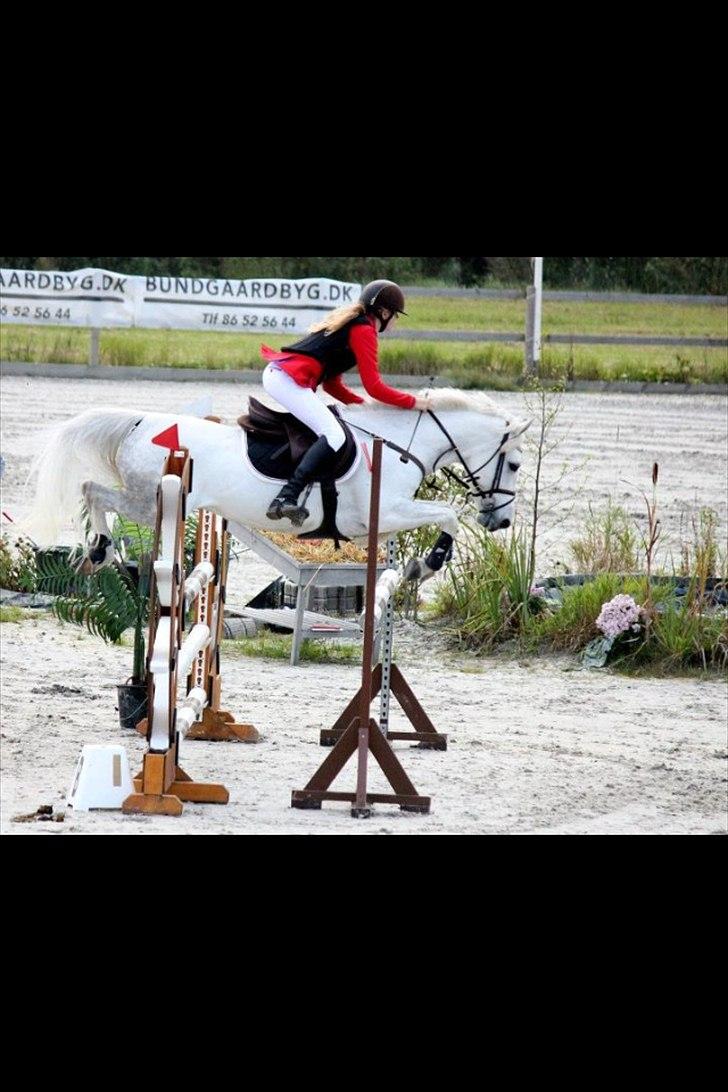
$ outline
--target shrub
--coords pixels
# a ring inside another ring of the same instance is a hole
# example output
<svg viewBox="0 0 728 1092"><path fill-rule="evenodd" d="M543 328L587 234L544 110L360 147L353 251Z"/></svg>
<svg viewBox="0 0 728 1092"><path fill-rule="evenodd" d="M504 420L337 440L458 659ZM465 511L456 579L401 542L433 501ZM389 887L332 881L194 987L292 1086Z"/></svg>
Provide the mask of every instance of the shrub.
<svg viewBox="0 0 728 1092"><path fill-rule="evenodd" d="M488 648L527 630L530 616L540 614L546 605L540 593L531 586L530 546L525 531L515 530L506 536L496 537L479 525L465 522L455 557L448 569L449 580L438 589L435 600L437 612L450 618L453 631L459 642L470 647Z"/></svg>
<svg viewBox="0 0 728 1092"><path fill-rule="evenodd" d="M17 592L33 592L37 590L37 583L38 579L34 548L30 540L20 537L13 548L7 535L3 533L0 537L0 587Z"/></svg>
<svg viewBox="0 0 728 1092"><path fill-rule="evenodd" d="M582 535L570 543L569 551L575 561L579 571L585 573L614 572L631 573L638 569L637 546L637 537L629 516L623 508L613 503L610 499L604 511L595 512L590 503Z"/></svg>

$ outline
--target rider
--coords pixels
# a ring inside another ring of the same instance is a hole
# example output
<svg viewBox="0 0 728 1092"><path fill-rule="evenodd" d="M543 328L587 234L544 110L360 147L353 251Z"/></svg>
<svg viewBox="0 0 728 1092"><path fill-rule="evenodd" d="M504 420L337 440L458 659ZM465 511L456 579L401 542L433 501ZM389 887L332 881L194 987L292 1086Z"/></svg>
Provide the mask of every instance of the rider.
<svg viewBox="0 0 728 1092"><path fill-rule="evenodd" d="M318 438L304 455L293 475L270 504L266 516L273 520L288 518L300 526L309 512L297 502L304 487L321 476L332 463L335 455L345 443L345 433L334 415L314 393L321 383L325 392L345 404L360 403L364 400L348 388L341 378L343 373L357 366L364 388L371 397L381 402L404 409L426 410L429 406L427 398L396 390L383 382L378 369L378 335L400 314L406 314L404 294L396 283L386 280L376 280L366 285L357 303L334 310L322 321L310 327L307 336L294 344L277 351L262 345L261 355L269 362L261 378L266 392L315 432Z"/></svg>

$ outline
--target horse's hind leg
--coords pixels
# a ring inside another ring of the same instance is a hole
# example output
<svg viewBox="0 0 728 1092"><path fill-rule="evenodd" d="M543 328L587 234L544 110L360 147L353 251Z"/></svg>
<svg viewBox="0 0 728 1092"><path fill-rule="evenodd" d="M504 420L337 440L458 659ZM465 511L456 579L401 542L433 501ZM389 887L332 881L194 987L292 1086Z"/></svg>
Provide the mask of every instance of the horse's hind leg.
<svg viewBox="0 0 728 1092"><path fill-rule="evenodd" d="M147 497L144 493L131 493L127 490L115 490L91 481L82 484L83 499L89 514L92 533L88 539L86 552L79 566L79 570L86 575L91 573L113 561L114 553L111 530L107 518L107 512L114 511L135 522L149 526L153 526L156 516L155 495L153 489Z"/></svg>

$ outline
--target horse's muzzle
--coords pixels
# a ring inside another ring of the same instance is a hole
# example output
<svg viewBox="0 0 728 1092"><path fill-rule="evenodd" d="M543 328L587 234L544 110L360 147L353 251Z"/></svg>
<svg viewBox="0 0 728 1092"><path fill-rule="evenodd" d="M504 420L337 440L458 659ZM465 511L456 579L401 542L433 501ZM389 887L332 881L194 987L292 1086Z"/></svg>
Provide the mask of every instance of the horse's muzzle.
<svg viewBox="0 0 728 1092"><path fill-rule="evenodd" d="M479 513L477 519L478 523L485 527L488 531L493 532L500 530L505 530L511 526L511 521L506 518L502 518L498 512L486 512Z"/></svg>

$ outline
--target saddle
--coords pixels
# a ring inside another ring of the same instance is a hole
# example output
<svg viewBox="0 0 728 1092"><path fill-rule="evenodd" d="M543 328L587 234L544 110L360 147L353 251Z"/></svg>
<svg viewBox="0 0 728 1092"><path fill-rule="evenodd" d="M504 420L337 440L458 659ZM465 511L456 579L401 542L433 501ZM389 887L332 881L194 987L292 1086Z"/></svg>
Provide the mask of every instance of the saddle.
<svg viewBox="0 0 728 1092"><path fill-rule="evenodd" d="M256 470L268 477L289 480L304 454L317 438L316 434L292 414L271 409L250 396L249 412L238 418L238 424L245 431L249 458ZM299 535L301 539L332 538L338 550L341 540L348 541L339 531L336 525L338 495L335 484L353 465L357 452L357 444L350 427L342 420L336 407L328 407L336 417L345 433L346 439L326 477L320 478L323 509L323 522L317 530Z"/></svg>
<svg viewBox="0 0 728 1092"><path fill-rule="evenodd" d="M292 414L271 409L250 396L249 401L249 412L238 418L238 424L247 434L248 454L256 469L267 476L287 480L291 477L304 454L317 438L316 434ZM350 428L341 418L337 407L328 407L338 420L346 435L346 440L327 475L335 480L343 476L352 466L356 453L356 441Z"/></svg>

